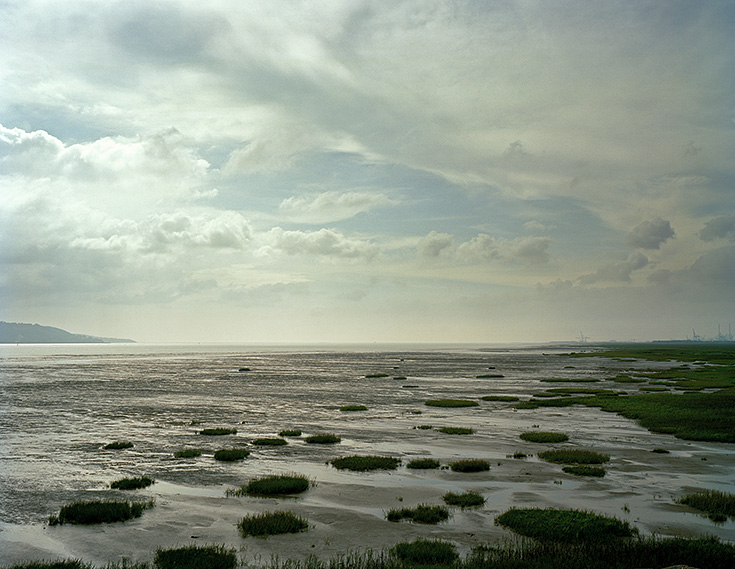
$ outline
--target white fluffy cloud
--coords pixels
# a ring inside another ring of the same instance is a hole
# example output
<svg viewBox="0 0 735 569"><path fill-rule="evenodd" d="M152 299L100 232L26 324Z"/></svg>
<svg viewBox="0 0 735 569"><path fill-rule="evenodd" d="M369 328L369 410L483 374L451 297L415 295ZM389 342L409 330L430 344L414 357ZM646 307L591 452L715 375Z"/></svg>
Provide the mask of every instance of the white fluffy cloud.
<svg viewBox="0 0 735 569"><path fill-rule="evenodd" d="M315 231L284 230L276 226L264 237L268 244L265 249L269 248L277 251L281 251L289 255L302 255L340 259L359 259L368 260L374 258L379 252L379 247L370 241L360 239L350 238L335 230L323 228Z"/></svg>
<svg viewBox="0 0 735 569"><path fill-rule="evenodd" d="M370 211L377 208L386 207L397 204L396 200L390 198L383 192L366 192L362 191L342 192L330 191L320 193L315 195L293 196L282 201L279 205L279 212L292 221L316 224L333 222L348 219L360 213Z"/></svg>

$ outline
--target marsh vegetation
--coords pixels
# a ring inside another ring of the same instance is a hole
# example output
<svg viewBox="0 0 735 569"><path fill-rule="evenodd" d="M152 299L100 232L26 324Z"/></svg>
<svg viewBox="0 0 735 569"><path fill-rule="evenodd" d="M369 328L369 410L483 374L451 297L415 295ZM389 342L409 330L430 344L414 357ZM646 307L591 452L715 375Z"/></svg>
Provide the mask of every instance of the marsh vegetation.
<svg viewBox="0 0 735 569"><path fill-rule="evenodd" d="M489 461L480 459L465 459L450 463L450 470L457 472L470 473L488 471L490 470L490 465Z"/></svg>
<svg viewBox="0 0 735 569"><path fill-rule="evenodd" d="M49 525L76 524L85 525L126 521L135 518L140 517L145 510L153 507L154 501L142 502L119 501L113 500L97 500L95 501L79 501L68 504L62 507L58 515L51 516L48 521Z"/></svg>
<svg viewBox="0 0 735 569"><path fill-rule="evenodd" d="M407 520L412 522L424 524L436 524L448 520L450 516L449 510L443 506L422 504L413 508L391 509L386 515L387 520L393 522L398 522L403 520Z"/></svg>
<svg viewBox="0 0 735 569"><path fill-rule="evenodd" d="M463 399L438 399L434 400L428 400L423 403L427 406L437 407L452 408L457 408L478 406L480 404L476 401L469 400Z"/></svg>
<svg viewBox="0 0 735 569"><path fill-rule="evenodd" d="M331 460L330 464L336 468L342 470L361 471L384 470L395 470L401 463L400 459L391 457L375 456L349 456Z"/></svg>
<svg viewBox="0 0 735 569"><path fill-rule="evenodd" d="M341 442L341 438L334 434L324 433L309 436L304 439L306 443L313 444L335 444Z"/></svg>
<svg viewBox="0 0 735 569"><path fill-rule="evenodd" d="M144 476L140 477L125 478L114 481L110 484L111 489L127 490L140 489L145 488L155 483L155 481L148 477Z"/></svg>
<svg viewBox="0 0 735 569"><path fill-rule="evenodd" d="M638 531L627 522L581 510L528 508L530 509L512 508L496 518L495 523L511 530L521 535L544 541L554 541L578 544L583 542L608 540L612 538L625 538L637 535Z"/></svg>
<svg viewBox="0 0 735 569"><path fill-rule="evenodd" d="M532 431L530 432L525 432L519 435L521 439L528 442L543 443L559 443L568 441L569 437L565 433L552 432Z"/></svg>
<svg viewBox="0 0 735 569"><path fill-rule="evenodd" d="M271 535L275 535L293 533L299 533L308 529L308 521L305 519L291 512L285 511L276 511L250 515L243 517L237 526L241 533L242 537L254 536L259 537L266 537Z"/></svg>
<svg viewBox="0 0 735 569"><path fill-rule="evenodd" d="M238 448L234 448L232 449L222 449L215 451L214 455L214 459L219 461L226 462L232 462L242 460L250 455L250 451L246 449Z"/></svg>
<svg viewBox="0 0 735 569"><path fill-rule="evenodd" d="M238 565L237 552L232 548L228 548L221 545L191 545L172 549L159 549L156 553L153 563L155 569L235 569Z"/></svg>
<svg viewBox="0 0 735 569"><path fill-rule="evenodd" d="M451 492L443 494L443 499L446 504L452 506L457 506L462 508L477 507L485 504L485 499L482 495L475 491L468 491L460 494Z"/></svg>
<svg viewBox="0 0 735 569"><path fill-rule="evenodd" d="M302 475L294 474L292 475L269 475L260 477L252 480L246 485L235 491L228 491L228 495L235 495L240 496L245 495L261 497L270 496L286 496L301 493L309 489L310 485L309 479Z"/></svg>
<svg viewBox="0 0 735 569"><path fill-rule="evenodd" d="M225 428L219 427L221 428L207 428L199 431L199 435L212 436L222 436L226 435L237 434L237 429L233 428Z"/></svg>

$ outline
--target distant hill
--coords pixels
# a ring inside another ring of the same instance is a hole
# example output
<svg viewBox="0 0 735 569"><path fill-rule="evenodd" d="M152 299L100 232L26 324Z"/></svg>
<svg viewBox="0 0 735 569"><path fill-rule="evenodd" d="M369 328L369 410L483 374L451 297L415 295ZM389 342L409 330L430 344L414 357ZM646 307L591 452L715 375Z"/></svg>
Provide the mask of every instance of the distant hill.
<svg viewBox="0 0 735 569"><path fill-rule="evenodd" d="M0 344L15 343L134 343L134 340L126 339L100 337L71 333L62 329L48 326L43 326L38 324L16 323L4 322L0 321Z"/></svg>

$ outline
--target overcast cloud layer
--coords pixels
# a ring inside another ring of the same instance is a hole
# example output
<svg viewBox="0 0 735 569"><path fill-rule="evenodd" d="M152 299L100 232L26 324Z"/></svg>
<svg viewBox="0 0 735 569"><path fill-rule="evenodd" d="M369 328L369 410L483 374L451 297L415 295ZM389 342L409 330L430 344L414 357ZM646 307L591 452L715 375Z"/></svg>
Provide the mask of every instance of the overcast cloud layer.
<svg viewBox="0 0 735 569"><path fill-rule="evenodd" d="M492 342L560 340L585 334L595 340L683 338L693 329L708 336L735 321L735 10L732 1L408 1L157 1L11 0L0 4L0 319L54 325L75 332L152 341L385 341Z"/></svg>

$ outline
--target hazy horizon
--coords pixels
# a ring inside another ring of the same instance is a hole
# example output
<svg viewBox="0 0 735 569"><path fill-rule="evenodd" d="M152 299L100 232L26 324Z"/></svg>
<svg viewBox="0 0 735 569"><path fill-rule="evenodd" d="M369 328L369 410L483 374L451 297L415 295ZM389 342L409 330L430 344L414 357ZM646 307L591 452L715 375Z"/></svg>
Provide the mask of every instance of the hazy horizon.
<svg viewBox="0 0 735 569"><path fill-rule="evenodd" d="M130 338L142 343L537 343L589 337L590 341L684 339L693 332L709 338L735 321L735 4L724 0L653 2L453 2L357 0L353 2L213 1L94 2L87 0L11 0L0 7L0 320L43 324L94 336Z"/></svg>

